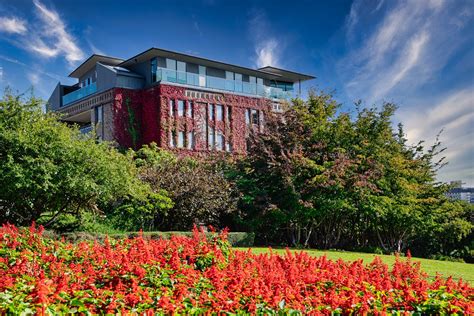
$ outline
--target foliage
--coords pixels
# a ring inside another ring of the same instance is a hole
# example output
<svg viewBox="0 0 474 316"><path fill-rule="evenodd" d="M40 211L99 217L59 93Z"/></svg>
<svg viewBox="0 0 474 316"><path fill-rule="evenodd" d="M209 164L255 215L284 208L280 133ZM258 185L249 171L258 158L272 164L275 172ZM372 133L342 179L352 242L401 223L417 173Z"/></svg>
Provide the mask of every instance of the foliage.
<svg viewBox="0 0 474 316"><path fill-rule="evenodd" d="M131 153L140 169L140 179L149 185L155 192L166 191L173 204L172 208L160 216L153 219L153 224L146 227L150 230L186 230L191 228L193 224L218 226L221 222L221 218L227 214L234 212L236 207L236 201L233 188L220 169L217 163L189 158L178 158L172 153L158 148L156 144L144 145L140 150Z"/></svg>
<svg viewBox="0 0 474 316"><path fill-rule="evenodd" d="M370 264L364 265L361 260L352 262L332 261L324 257L314 258L303 252L294 254L289 251L283 256L273 254L255 255L250 252L232 251L223 234L208 240L196 230L192 238L175 236L168 240L147 240L141 237L121 240L106 239L103 243L87 243L71 244L43 237L41 228L19 229L9 224L0 229L0 312L6 314L71 314L75 313L90 314L225 314L229 313L240 314L355 314L407 312L416 312L424 314L473 313L474 289L462 281L456 282L438 277L432 282L428 281L417 263L407 260L397 259L391 270L377 258Z"/></svg>
<svg viewBox="0 0 474 316"><path fill-rule="evenodd" d="M75 216L84 210L98 211L98 206L124 198L132 197L140 199L148 194L149 189L138 180L136 168L130 158L120 153L106 143L97 143L93 137L82 135L76 127L68 126L59 120L57 115L43 112L40 100L34 98L26 99L6 93L0 104L0 188L0 221L28 225L33 221L40 220L46 225L51 225L59 218L68 214Z"/></svg>
<svg viewBox="0 0 474 316"><path fill-rule="evenodd" d="M444 194L449 187L435 182L436 171L444 165L444 159L438 157L444 150L438 141L426 150L422 143L413 146L407 145L402 125L397 132L393 130L391 120L396 109L395 105L386 102L381 109L356 107L357 111L353 117L347 113L338 113L339 106L331 95L310 93L308 101L295 100L289 110L280 115L267 114L265 129L260 133L251 133L249 155L234 168L229 168L227 176L234 181L241 192L240 207L243 215L237 219L236 230L247 229L256 232L258 241L265 244L274 243L283 243L321 248L362 248L381 247L386 252L401 252L409 247L421 252L430 243L429 253L452 251L471 231L473 226L465 210L456 203L449 201Z"/></svg>

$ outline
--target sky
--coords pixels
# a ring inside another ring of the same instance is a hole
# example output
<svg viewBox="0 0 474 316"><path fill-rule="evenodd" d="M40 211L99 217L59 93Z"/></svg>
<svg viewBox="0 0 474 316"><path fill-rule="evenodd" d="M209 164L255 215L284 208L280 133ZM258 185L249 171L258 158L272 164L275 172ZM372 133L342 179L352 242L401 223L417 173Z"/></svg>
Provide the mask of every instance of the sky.
<svg viewBox="0 0 474 316"><path fill-rule="evenodd" d="M474 0L337 0L329 1L297 0L291 1L267 0L255 1L237 0L152 1L90 0L0 0L0 92L7 86L21 93L32 93L47 100L58 81L68 85L76 82L66 75L93 53L102 54L127 59L151 47L157 47L249 67L274 66L313 75L318 78L302 85L305 90L315 88L333 92L343 111L355 112L354 102L361 100L366 107L380 106L385 102L392 102L400 106L393 123L404 123L409 142L414 144L423 139L429 146L441 130L440 139L447 148L444 153L450 163L439 172L439 181L462 180L468 186L474 186Z"/></svg>

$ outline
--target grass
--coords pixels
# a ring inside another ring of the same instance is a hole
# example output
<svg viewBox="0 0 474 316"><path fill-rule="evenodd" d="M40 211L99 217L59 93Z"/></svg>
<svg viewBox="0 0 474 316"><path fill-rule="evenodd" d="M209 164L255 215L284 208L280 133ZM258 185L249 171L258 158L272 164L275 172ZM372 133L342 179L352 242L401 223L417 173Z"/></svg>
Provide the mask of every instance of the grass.
<svg viewBox="0 0 474 316"><path fill-rule="evenodd" d="M430 277L434 277L438 273L446 277L451 276L456 280L460 278L468 282L472 285L474 284L474 264L455 262L434 260L419 258L412 258L412 260L421 262L421 267ZM353 261L361 259L366 263L370 263L376 256L379 256L384 262L390 266L395 262L395 256L391 255L379 255L364 253L353 252L335 251L305 250L301 250L291 249L291 251L304 251L313 256L321 256L326 255L328 259L334 260L341 259L345 261ZM251 251L256 254L265 253L269 252L269 248L252 247ZM286 251L283 249L271 249L275 253L282 254ZM237 250L246 251L249 249L247 248L233 248Z"/></svg>

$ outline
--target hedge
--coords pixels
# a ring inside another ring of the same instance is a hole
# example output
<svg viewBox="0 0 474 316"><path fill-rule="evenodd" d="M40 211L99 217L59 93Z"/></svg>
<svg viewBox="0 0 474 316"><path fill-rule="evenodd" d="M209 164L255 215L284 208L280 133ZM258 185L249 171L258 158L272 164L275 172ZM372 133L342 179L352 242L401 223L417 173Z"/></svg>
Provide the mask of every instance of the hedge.
<svg viewBox="0 0 474 316"><path fill-rule="evenodd" d="M140 232L130 232L107 234L88 232L72 232L70 233L64 233L57 235L60 238L64 237L64 239L71 242L86 241L91 241L95 240L102 241L107 237L117 239L123 239L125 238L130 239L138 236ZM230 232L227 239L231 244L232 246L241 247L252 247L254 243L255 234L246 232ZM157 231L155 232L143 232L143 237L147 239L169 239L173 235L192 237L193 233L189 231L171 231L163 232ZM214 234L210 232L205 232L206 236L209 237Z"/></svg>

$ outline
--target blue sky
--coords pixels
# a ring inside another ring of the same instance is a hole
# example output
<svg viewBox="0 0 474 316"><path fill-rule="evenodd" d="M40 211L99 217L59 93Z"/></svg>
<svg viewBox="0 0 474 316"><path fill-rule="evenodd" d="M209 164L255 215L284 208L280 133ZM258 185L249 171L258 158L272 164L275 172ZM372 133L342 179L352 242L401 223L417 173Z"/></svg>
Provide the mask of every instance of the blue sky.
<svg viewBox="0 0 474 316"><path fill-rule="evenodd" d="M409 1L382 0L286 1L219 1L215 0L175 1L104 1L0 0L0 90L9 86L22 93L33 87L35 95L47 99L57 82L74 83L66 75L91 54L96 53L128 58L151 47L158 47L251 67L271 65L314 75L318 77L303 88L315 87L333 91L345 110L353 111L353 102L360 99L368 106L379 105L384 101L396 102L400 108L395 119L405 124L409 141L414 143L424 138L429 145L440 130L444 129L441 139L448 148L445 153L450 163L440 172L439 179L445 181L462 179L468 185L474 186L474 0L415 0Z"/></svg>

